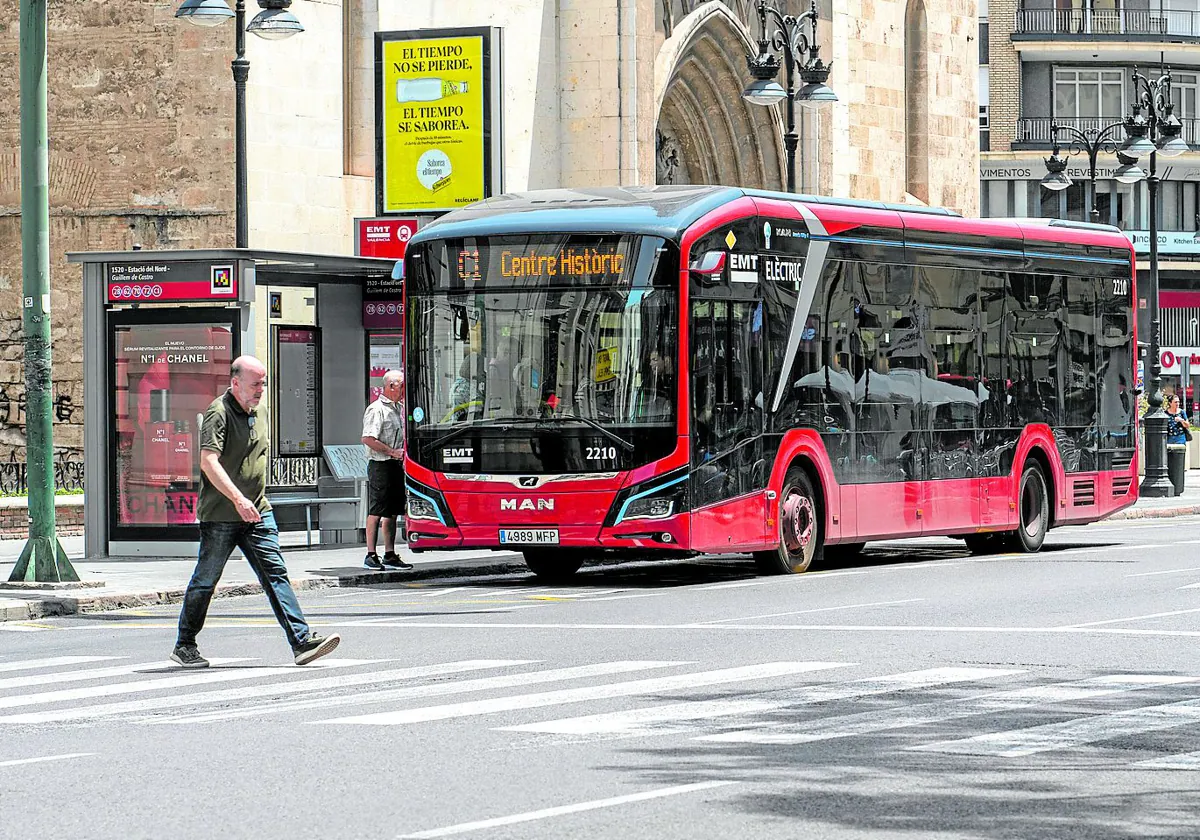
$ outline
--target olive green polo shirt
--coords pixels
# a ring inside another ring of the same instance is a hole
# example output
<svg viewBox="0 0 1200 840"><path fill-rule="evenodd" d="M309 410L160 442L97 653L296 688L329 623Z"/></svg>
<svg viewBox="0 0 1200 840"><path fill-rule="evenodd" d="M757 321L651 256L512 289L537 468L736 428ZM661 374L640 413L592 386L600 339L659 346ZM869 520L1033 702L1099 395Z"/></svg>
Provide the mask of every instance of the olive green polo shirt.
<svg viewBox="0 0 1200 840"><path fill-rule="evenodd" d="M265 494L267 475L267 431L265 419L257 410L247 414L228 389L225 394L213 401L204 414L200 436L200 448L220 453L219 462L239 491L254 503L261 514L272 510ZM198 518L200 522L242 522L233 502L218 490L202 472Z"/></svg>

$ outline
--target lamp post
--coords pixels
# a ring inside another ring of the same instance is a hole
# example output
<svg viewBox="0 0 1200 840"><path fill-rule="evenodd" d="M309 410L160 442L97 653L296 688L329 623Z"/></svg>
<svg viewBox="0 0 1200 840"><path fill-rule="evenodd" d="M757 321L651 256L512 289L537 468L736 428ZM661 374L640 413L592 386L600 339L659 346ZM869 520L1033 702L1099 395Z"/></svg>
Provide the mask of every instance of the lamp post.
<svg viewBox="0 0 1200 840"><path fill-rule="evenodd" d="M245 22L245 0L237 0L232 11L224 0L184 0L174 15L199 26L212 27L234 17L236 23L235 46L236 56L231 65L235 84L235 193L236 225L235 244L237 248L248 248L248 217L246 127L246 84L249 73L249 62L245 55L245 32L249 31L267 40L282 40L305 30L298 20L289 10L292 0L257 0L262 10L247 26Z"/></svg>
<svg viewBox="0 0 1200 840"><path fill-rule="evenodd" d="M795 117L795 102L814 108L837 100L836 93L826 85L832 66L820 60L816 36L818 18L816 0L812 0L810 9L798 16L786 15L766 0L759 0L757 8L761 29L758 56L747 56L749 70L754 79L742 94L745 99L754 104L771 106L786 98L786 129L784 137L788 192L795 192L796 151L799 143ZM775 81L781 64L777 53L782 53L785 72L786 90ZM797 69L803 86L796 90ZM768 36L768 17L773 28ZM811 34L805 31L805 25L811 25Z"/></svg>
<svg viewBox="0 0 1200 840"><path fill-rule="evenodd" d="M1149 153L1149 170L1146 177L1149 207L1149 286L1147 293L1150 324L1150 343L1148 411L1144 419L1146 460L1145 475L1140 488L1141 495L1149 497L1166 497L1174 495L1174 488L1169 478L1166 461L1166 428L1168 420L1162 408L1163 402L1159 343L1160 337L1158 255L1158 195L1159 179L1156 168L1157 154L1172 157L1188 150L1188 144L1181 138L1182 124L1174 115L1171 97L1171 77L1169 69L1153 80L1139 73L1135 66L1132 78L1135 95L1132 115L1125 122L1127 140L1121 151L1135 159Z"/></svg>
<svg viewBox="0 0 1200 840"><path fill-rule="evenodd" d="M1116 134L1124 128L1124 121L1118 121L1098 129L1092 128L1082 129L1069 125L1051 123L1051 134L1053 146L1051 158L1045 159L1047 174L1041 181L1043 187L1057 192L1072 186L1073 182L1066 172L1067 158L1060 153L1059 132L1068 136L1068 156L1086 153L1089 163L1089 220L1095 223L1100 222L1100 214L1097 206L1096 180L1097 176L1097 160L1099 152L1116 153L1123 167L1136 165L1136 160L1120 153Z"/></svg>

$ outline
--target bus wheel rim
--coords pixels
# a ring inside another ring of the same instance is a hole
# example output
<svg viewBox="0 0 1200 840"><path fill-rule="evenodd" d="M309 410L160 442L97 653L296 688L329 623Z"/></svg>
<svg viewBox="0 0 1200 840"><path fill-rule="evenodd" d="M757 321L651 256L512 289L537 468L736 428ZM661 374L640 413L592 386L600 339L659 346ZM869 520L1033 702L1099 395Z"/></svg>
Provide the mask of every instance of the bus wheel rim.
<svg viewBox="0 0 1200 840"><path fill-rule="evenodd" d="M1022 517L1026 534L1031 537L1035 537L1040 533L1042 524L1042 491L1040 482L1032 476L1026 484L1022 501Z"/></svg>
<svg viewBox="0 0 1200 840"><path fill-rule="evenodd" d="M784 545L790 555L806 557L812 546L815 529L815 518L811 501L804 494L792 493L785 498L782 520Z"/></svg>

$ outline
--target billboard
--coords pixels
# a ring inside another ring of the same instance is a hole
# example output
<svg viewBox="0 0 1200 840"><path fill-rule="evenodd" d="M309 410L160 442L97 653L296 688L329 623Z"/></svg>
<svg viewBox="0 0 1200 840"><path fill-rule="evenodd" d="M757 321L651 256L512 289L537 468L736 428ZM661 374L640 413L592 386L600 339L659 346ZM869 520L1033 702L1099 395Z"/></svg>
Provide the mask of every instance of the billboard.
<svg viewBox="0 0 1200 840"><path fill-rule="evenodd" d="M376 186L378 215L446 212L469 204L501 191L500 54L500 31L496 27L376 32L375 49L376 105Z"/></svg>

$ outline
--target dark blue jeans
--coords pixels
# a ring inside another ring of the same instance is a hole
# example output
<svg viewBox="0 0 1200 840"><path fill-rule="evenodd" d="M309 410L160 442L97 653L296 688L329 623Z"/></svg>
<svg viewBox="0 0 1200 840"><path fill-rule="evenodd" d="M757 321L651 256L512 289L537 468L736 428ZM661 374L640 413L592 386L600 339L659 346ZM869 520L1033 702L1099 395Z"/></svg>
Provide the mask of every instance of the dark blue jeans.
<svg viewBox="0 0 1200 840"><path fill-rule="evenodd" d="M266 512L259 523L233 522L216 522L200 523L200 541L198 562L187 588L180 617L177 641L178 645L193 645L204 624L213 593L234 548L240 548L260 581L274 613L294 650L309 639L310 632L288 578L285 564L280 551L278 529L272 512Z"/></svg>

